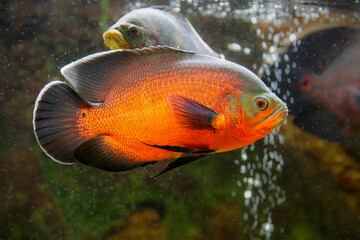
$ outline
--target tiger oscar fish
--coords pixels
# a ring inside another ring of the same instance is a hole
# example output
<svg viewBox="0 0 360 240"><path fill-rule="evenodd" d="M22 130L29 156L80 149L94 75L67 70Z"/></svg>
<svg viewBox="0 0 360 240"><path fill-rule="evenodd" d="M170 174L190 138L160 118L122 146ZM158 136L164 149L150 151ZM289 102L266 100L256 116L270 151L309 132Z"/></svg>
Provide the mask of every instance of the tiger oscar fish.
<svg viewBox="0 0 360 240"><path fill-rule="evenodd" d="M212 154L236 149L250 144L263 137L281 124L287 116L287 107L277 96L273 94L257 76L247 69L237 64L212 56L166 47L157 46L148 48L129 50L113 50L89 55L64 67L60 70L71 85L58 81L49 82L41 91L35 103L33 118L34 131L40 145L46 154L59 163L70 164L77 162L108 171L124 171L167 159L175 159L161 173Z"/></svg>

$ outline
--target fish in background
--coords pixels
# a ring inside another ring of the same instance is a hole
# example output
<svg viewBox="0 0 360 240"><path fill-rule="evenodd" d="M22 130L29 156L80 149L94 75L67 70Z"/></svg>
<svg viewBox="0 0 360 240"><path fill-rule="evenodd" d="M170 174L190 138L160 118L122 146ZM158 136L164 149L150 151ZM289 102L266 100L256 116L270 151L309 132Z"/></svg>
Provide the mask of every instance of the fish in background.
<svg viewBox="0 0 360 240"><path fill-rule="evenodd" d="M166 47L159 46L147 48L130 50L113 50L90 55L63 67L61 71L71 85L58 81L51 82L42 89L36 101L33 116L34 132L41 147L48 156L59 163L70 164L77 162L108 171L124 171L167 159L175 159L160 174L174 168L207 156L211 154L233 150L250 144L263 137L281 124L287 116L287 107L255 74L240 65L212 56Z"/></svg>
<svg viewBox="0 0 360 240"><path fill-rule="evenodd" d="M281 94L289 93L286 101L291 114L295 116L294 123L302 129L314 135L327 140L343 142L352 141L358 142L360 138L360 44L358 37L358 31L350 28L341 27L317 32L301 39L299 44L289 47L286 53L280 56L280 62L278 67L271 67L271 76L263 76L264 81L271 85L271 79L278 79L278 84L281 90Z"/></svg>
<svg viewBox="0 0 360 240"><path fill-rule="evenodd" d="M164 45L218 57L223 58L223 56L212 50L203 40L195 30L189 21L179 13L172 11L170 7L166 6L156 6L154 7L142 8L131 11L122 17L112 26L108 30L104 32L103 37L106 45L111 49L131 49L147 47L160 45L164 46Z"/></svg>

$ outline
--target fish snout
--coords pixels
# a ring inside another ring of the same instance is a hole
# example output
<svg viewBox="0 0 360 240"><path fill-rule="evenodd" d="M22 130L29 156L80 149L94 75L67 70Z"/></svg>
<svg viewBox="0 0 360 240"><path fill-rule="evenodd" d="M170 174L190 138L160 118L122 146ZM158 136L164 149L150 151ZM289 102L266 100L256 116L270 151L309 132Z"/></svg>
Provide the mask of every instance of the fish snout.
<svg viewBox="0 0 360 240"><path fill-rule="evenodd" d="M285 104L281 104L276 110L267 117L267 121L270 121L271 129L274 129L278 127L284 122L288 115L288 109L286 105Z"/></svg>
<svg viewBox="0 0 360 240"><path fill-rule="evenodd" d="M120 49L130 49L131 47L124 37L118 30L114 29L109 29L111 30L107 30L103 35L103 38L105 42L105 43L111 50Z"/></svg>

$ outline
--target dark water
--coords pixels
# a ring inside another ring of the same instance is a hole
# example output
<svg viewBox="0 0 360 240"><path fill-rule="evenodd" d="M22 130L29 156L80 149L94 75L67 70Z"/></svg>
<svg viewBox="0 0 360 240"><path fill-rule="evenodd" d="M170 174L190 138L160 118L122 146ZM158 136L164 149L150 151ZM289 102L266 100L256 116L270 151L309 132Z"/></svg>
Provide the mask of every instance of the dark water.
<svg viewBox="0 0 360 240"><path fill-rule="evenodd" d="M295 99L296 88L285 89L281 82L295 71L305 67L292 62L279 73L280 60L292 55L288 52L290 48L299 46L305 37L328 29L343 28L349 29L351 43L358 42L360 18L358 1L309 2L304 1L263 3L242 1L101 1L2 1L0 9L0 60L1 64L0 113L0 239L217 239L360 239L360 146L355 142L331 142L299 128L293 122L294 116L290 115L286 124L261 140L243 149L215 155L177 169L151 181L143 181L144 173L141 169L122 173L109 173L80 165L64 166L50 160L39 148L32 131L32 111L37 94L46 83L55 80L64 80L58 69L70 62L92 53L106 50L102 37L103 32L131 9L152 5L167 4L187 17L204 40L217 52L259 74L278 95L296 107L304 102ZM339 130L359 137L357 128L346 128L346 124ZM325 44L332 39L319 39ZM309 50L306 54L311 56L314 50Z"/></svg>

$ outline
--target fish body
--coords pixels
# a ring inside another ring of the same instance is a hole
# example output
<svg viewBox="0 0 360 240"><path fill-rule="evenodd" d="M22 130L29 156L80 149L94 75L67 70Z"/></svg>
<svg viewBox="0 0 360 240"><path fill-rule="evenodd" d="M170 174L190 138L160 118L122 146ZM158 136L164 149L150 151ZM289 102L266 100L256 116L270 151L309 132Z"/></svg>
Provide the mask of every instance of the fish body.
<svg viewBox="0 0 360 240"><path fill-rule="evenodd" d="M62 72L73 87L61 82L49 83L39 94L34 111L34 130L40 144L45 152L56 161L66 163L78 161L91 166L111 171L127 170L165 159L178 159L167 170L213 153L228 151L248 145L261 138L280 125L288 115L286 105L272 93L268 89L258 77L244 67L222 59L166 47L153 47L140 50L116 50L91 55L63 67Z"/></svg>
<svg viewBox="0 0 360 240"><path fill-rule="evenodd" d="M153 7L137 9L128 13L121 18L103 34L103 37L106 45L111 49L131 49L154 46L161 45L165 45L177 48L206 54L217 57L222 57L212 50L201 38L187 19L180 14L174 12L168 7Z"/></svg>
<svg viewBox="0 0 360 240"><path fill-rule="evenodd" d="M360 65L359 67L360 59L360 42L348 47L320 74L312 74L304 76L301 81L302 87L301 89L307 96L315 101L319 101L327 109L332 113L344 124L360 127ZM308 81L304 87L304 81Z"/></svg>
<svg viewBox="0 0 360 240"><path fill-rule="evenodd" d="M305 37L295 46L290 47L287 52L280 56L280 61L277 68L273 66L270 70L271 75L262 77L264 81L271 85L271 79L277 79L280 93L286 101L291 114L295 116L294 123L302 129L314 135L330 141L346 142L356 140L360 138L359 107L360 74L358 64L359 60L359 42L357 38L358 31L350 28L341 27L320 31Z"/></svg>

